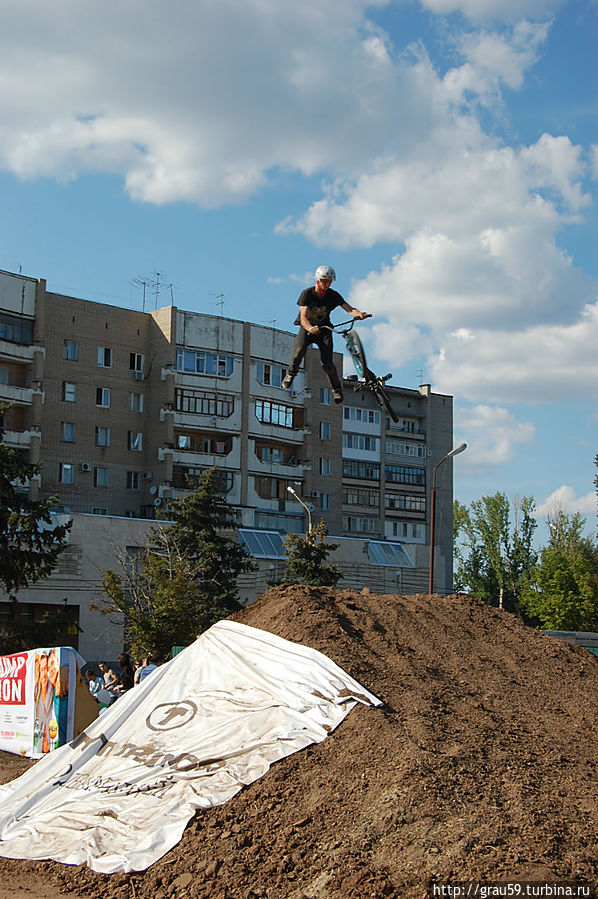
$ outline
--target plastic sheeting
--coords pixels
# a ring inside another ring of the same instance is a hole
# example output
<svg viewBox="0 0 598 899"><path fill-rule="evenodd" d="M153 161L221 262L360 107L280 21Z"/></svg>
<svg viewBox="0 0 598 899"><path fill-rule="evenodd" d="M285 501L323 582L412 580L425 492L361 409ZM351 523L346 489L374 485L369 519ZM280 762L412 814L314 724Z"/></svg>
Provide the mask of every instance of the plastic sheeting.
<svg viewBox="0 0 598 899"><path fill-rule="evenodd" d="M326 737L358 702L381 706L381 702L322 653L229 620L217 623L169 663L159 668L115 703L71 743L56 750L12 783L0 787L0 854L9 858L52 859L69 864L87 863L94 871L108 873L146 869L177 843L195 810L222 804L265 773L272 763Z"/></svg>

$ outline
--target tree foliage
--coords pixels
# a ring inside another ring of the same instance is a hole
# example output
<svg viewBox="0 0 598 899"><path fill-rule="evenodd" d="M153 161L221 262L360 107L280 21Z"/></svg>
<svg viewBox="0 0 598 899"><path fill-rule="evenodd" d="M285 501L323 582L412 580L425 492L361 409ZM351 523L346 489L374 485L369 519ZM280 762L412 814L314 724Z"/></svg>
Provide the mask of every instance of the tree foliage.
<svg viewBox="0 0 598 899"><path fill-rule="evenodd" d="M214 468L206 472L198 479L192 492L173 503L168 513L173 523L168 525L164 523L151 529L147 543L136 559L120 554L120 572L105 571L103 584L106 597L99 607L105 614L122 613L125 623L126 643L133 654L139 657L153 651L167 657L173 645L187 645L215 622L240 608L236 581L240 574L254 569L254 564L245 550L222 531L234 525L229 507L218 491L218 470Z"/></svg>
<svg viewBox="0 0 598 899"><path fill-rule="evenodd" d="M582 536L586 521L578 512L571 516L559 511L548 520L549 543L541 552L539 560L534 569L532 581L524 592L523 601L528 613L536 618L542 628L549 630L590 631L598 630L598 545L594 539Z"/></svg>
<svg viewBox="0 0 598 899"><path fill-rule="evenodd" d="M3 433L0 427L0 584L13 600L19 590L50 575L56 566L60 554L68 543L67 536L73 523L55 524L52 520L51 513L58 500L57 496L35 501L22 488L40 472L41 464L31 464L23 458L22 454L6 445L2 439ZM0 420L7 408L0 407Z"/></svg>
<svg viewBox="0 0 598 899"><path fill-rule="evenodd" d="M285 545L288 551L287 563L282 581L288 584L303 584L311 586L335 586L342 577L341 571L334 566L326 563L329 553L337 549L337 545L326 542L327 533L325 523L322 519L316 527L311 529L305 536L291 534L286 538Z"/></svg>
<svg viewBox="0 0 598 899"><path fill-rule="evenodd" d="M527 584L538 555L533 547L533 535L537 525L533 515L535 503L532 497L526 497L510 502L505 494L498 492L492 496L483 496L478 500L471 503L469 508L456 501L454 505L454 528L456 569L455 574L455 587L459 590L467 590L490 605L497 606L516 613L520 612L520 599L522 591Z"/></svg>

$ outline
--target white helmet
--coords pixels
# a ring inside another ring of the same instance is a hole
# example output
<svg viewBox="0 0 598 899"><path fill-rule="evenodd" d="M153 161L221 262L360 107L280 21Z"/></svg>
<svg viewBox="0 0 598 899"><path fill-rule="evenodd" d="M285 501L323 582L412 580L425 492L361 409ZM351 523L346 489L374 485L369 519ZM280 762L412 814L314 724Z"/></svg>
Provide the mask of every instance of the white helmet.
<svg viewBox="0 0 598 899"><path fill-rule="evenodd" d="M316 281L323 280L335 281L336 277L335 270L331 267L326 265L321 265L316 269L315 273L315 277Z"/></svg>

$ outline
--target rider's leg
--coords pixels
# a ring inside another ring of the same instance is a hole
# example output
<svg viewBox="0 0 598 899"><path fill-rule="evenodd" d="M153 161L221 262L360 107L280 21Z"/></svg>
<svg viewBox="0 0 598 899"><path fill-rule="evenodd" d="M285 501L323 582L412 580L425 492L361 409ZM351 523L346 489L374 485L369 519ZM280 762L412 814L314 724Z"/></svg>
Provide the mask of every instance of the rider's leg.
<svg viewBox="0 0 598 899"><path fill-rule="evenodd" d="M304 357L308 347L312 341L311 337L305 329L301 327L297 335L296 339L287 370L287 372L282 382L282 388L289 389L299 369L301 363Z"/></svg>
<svg viewBox="0 0 598 899"><path fill-rule="evenodd" d="M333 349L332 332L325 331L318 335L317 341L320 351L321 361L323 369L327 375L330 382L335 403L341 403L343 398L342 386L333 359Z"/></svg>

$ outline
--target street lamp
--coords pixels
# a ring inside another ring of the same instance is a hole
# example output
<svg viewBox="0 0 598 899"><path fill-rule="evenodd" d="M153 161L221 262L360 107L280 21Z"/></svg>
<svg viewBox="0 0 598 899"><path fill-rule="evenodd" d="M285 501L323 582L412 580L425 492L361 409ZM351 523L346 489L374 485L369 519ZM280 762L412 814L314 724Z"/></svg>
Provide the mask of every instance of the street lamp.
<svg viewBox="0 0 598 899"><path fill-rule="evenodd" d="M430 522L430 543L429 566L429 594L433 594L434 560L435 519L436 495L436 477L438 468L447 460L463 452L467 447L467 443L463 443L449 452L441 459L433 469L433 473L431 495Z"/></svg>
<svg viewBox="0 0 598 899"><path fill-rule="evenodd" d="M307 513L308 519L308 530L307 535L309 536L312 530L311 515L310 511L308 507L291 486L287 486L287 491L303 506Z"/></svg>

